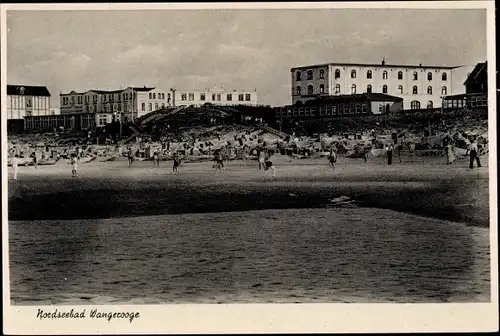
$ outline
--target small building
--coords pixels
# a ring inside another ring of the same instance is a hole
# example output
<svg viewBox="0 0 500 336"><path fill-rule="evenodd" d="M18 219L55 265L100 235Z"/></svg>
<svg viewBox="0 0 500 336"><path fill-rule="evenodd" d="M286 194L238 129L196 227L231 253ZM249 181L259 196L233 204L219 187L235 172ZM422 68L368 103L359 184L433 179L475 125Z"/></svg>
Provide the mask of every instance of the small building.
<svg viewBox="0 0 500 336"><path fill-rule="evenodd" d="M43 116L50 115L50 99L51 95L47 87L43 86L13 85L7 85L7 129L8 133L19 132L23 130L24 124L24 118L27 116Z"/></svg>
<svg viewBox="0 0 500 336"><path fill-rule="evenodd" d="M471 109L478 108L483 108L488 106L488 87L487 62L478 63L473 70L468 76L464 83L466 93L462 94L447 96L443 98L443 108L448 109L456 109L467 108Z"/></svg>
<svg viewBox="0 0 500 336"><path fill-rule="evenodd" d="M403 108L403 100L402 98L379 93L365 93L361 94L330 96L320 97L314 100L307 101L303 104L280 107L276 109L276 115L278 120L283 119L304 119L327 118L340 118L373 115L378 115L388 113L399 113Z"/></svg>

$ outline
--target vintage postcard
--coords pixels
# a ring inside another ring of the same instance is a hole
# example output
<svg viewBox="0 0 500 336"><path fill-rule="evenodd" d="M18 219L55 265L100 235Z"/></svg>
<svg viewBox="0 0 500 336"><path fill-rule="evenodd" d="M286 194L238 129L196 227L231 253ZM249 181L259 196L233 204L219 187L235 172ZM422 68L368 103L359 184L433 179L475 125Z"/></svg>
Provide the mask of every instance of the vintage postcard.
<svg viewBox="0 0 500 336"><path fill-rule="evenodd" d="M2 209L4 329L6 334L284 333L498 331L497 167L495 18L493 1L404 2L109 4L1 4Z"/></svg>

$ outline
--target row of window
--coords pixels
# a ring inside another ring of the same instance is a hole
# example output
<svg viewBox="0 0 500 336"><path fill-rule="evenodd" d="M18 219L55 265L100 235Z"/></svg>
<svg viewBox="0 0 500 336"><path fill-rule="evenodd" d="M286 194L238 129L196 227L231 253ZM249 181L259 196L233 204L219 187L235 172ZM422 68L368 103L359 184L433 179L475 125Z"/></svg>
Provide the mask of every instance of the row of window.
<svg viewBox="0 0 500 336"><path fill-rule="evenodd" d="M158 96L158 100L159 99L161 100L165 100L165 93L158 93L158 95L156 93L151 93L150 91L149 95L149 99L157 99L156 97ZM171 93L168 93L167 96L167 98L170 102L171 97Z"/></svg>
<svg viewBox="0 0 500 336"><path fill-rule="evenodd" d="M181 96L181 100L184 101L194 101L195 99L195 94L193 93L182 93ZM238 94L238 101L251 101L251 94ZM215 93L211 95L212 101L221 101L221 94L215 94ZM207 98L205 93L200 93L200 97L199 99L200 101L204 101L208 100L205 98ZM233 101L233 94L227 94L226 96L226 100L229 101Z"/></svg>
<svg viewBox="0 0 500 336"><path fill-rule="evenodd" d="M312 69L306 72L306 80L313 80L314 78ZM302 78L302 72L297 70L296 75L296 80L301 82ZM373 74L371 70L366 71L366 79L372 79ZM324 79L325 72L322 68L319 73L319 79ZM335 71L335 79L340 78L341 72L338 68ZM382 79L388 79L388 72L384 70L382 74ZM427 72L427 80L431 81L433 78L432 72ZM356 78L357 75L356 70L351 70L351 78ZM403 80L403 72L399 70L398 75L398 80ZM413 74L413 80L418 80L418 72L415 71ZM447 81L447 73L442 73L442 81Z"/></svg>
<svg viewBox="0 0 500 336"><path fill-rule="evenodd" d="M146 103L142 103L141 106L141 111L146 111ZM151 103L149 103L148 106L148 111L153 111L153 104ZM158 103L154 103L154 108L155 111L159 109L159 105ZM165 108L165 103L161 103L161 108Z"/></svg>
<svg viewBox="0 0 500 336"><path fill-rule="evenodd" d="M367 103L352 103L344 103L334 104L320 105L318 113L319 116L327 116L340 115L365 114L369 112L369 107ZM305 107L295 108L291 109L286 112L277 112L277 116L287 117L291 117L316 116L317 108L318 107L313 106L309 107Z"/></svg>
<svg viewBox="0 0 500 336"><path fill-rule="evenodd" d="M18 96L10 96L9 103L8 107L16 109L24 109L25 107L39 109L45 109L49 108L49 101L47 97L27 96L23 97L24 99Z"/></svg>
<svg viewBox="0 0 500 336"><path fill-rule="evenodd" d="M488 105L487 96L481 96L477 97L471 97L466 100L462 99L456 100L445 100L444 103L444 107L447 108L453 108L474 107L485 107Z"/></svg>
<svg viewBox="0 0 500 336"><path fill-rule="evenodd" d="M92 97L92 102L94 103L98 102L98 95L87 95L85 96L81 96L61 97L62 105L67 105L71 103L71 105L86 103L90 103L90 97ZM113 102L116 96L117 101L126 100L131 100L136 97L135 92L128 92L130 93L114 94L102 94L103 101L108 101Z"/></svg>
<svg viewBox="0 0 500 336"><path fill-rule="evenodd" d="M307 94L310 95L314 94L314 89L313 85L307 85ZM302 95L302 90L301 86L296 86L296 95ZM319 87L319 94L325 93L325 87L322 83ZM335 94L340 94L340 84L335 84ZM382 93L387 94L388 92L388 85L383 85L382 89ZM447 87L443 85L441 93L443 95L447 95ZM356 93L356 85L352 83L351 89L351 93L354 94ZM431 85L427 89L427 94L432 95L433 93L433 89ZM372 85L367 85L366 93L372 93ZM413 94L418 94L418 87L414 85L412 90ZM399 84L398 89L399 94L403 94L403 86Z"/></svg>

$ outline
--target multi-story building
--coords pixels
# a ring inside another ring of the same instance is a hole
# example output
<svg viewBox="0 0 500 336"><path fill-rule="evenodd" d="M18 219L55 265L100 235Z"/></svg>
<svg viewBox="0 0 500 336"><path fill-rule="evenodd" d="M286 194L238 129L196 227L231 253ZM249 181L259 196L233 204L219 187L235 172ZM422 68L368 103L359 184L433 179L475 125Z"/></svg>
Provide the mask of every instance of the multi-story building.
<svg viewBox="0 0 500 336"><path fill-rule="evenodd" d="M14 133L22 131L24 128L24 118L27 116L41 116L50 115L50 93L46 86L11 85L7 85L7 129L8 133Z"/></svg>
<svg viewBox="0 0 500 336"><path fill-rule="evenodd" d="M50 115L50 93L46 86L7 85L7 120L18 119L22 120L26 116Z"/></svg>
<svg viewBox="0 0 500 336"><path fill-rule="evenodd" d="M463 84L465 87L465 94L461 94L446 96L444 99L444 108L449 109L472 108L483 108L488 106L488 85L487 62L483 62L476 65Z"/></svg>
<svg viewBox="0 0 500 336"><path fill-rule="evenodd" d="M97 126L104 125L121 114L124 122L130 121L147 113L166 107L185 105L201 105L206 103L210 103L218 105L257 105L257 91L226 91L222 89L207 89L203 91L183 90L178 90L174 89L164 90L153 87L129 87L125 89L108 91L104 90L91 90L86 92L80 93L73 91L66 94L60 94L60 108L61 114L95 114L96 122Z"/></svg>
<svg viewBox="0 0 500 336"><path fill-rule="evenodd" d="M382 64L364 64L332 63L291 68L292 98L292 104L302 104L311 99L324 95L339 95L369 93L382 93L403 98L404 104L404 109L415 109L436 108L441 106L442 98L452 92L452 70L458 67L440 66L408 65L391 65L382 60Z"/></svg>

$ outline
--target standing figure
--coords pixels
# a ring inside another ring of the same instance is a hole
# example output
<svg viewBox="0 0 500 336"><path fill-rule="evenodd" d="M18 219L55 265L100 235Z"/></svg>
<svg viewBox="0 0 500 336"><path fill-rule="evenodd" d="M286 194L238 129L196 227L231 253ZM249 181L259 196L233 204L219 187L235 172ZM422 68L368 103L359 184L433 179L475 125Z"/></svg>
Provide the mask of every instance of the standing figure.
<svg viewBox="0 0 500 336"><path fill-rule="evenodd" d="M225 170L225 168L224 167L222 155L219 149L214 152L214 168L220 170L218 171Z"/></svg>
<svg viewBox="0 0 500 336"><path fill-rule="evenodd" d="M174 153L173 156L173 174L178 174L178 168L180 165L181 160L177 153Z"/></svg>
<svg viewBox="0 0 500 336"><path fill-rule="evenodd" d="M388 165L392 165L393 150L394 148L392 144L391 144L386 148L387 152Z"/></svg>
<svg viewBox="0 0 500 336"><path fill-rule="evenodd" d="M328 157L329 163L331 167L335 170L335 164L337 160L337 155L333 147L331 147L329 156Z"/></svg>
<svg viewBox="0 0 500 336"><path fill-rule="evenodd" d="M263 146L259 146L257 149L258 158L259 166L259 170L264 169L265 169L265 161L266 151L264 147Z"/></svg>
<svg viewBox="0 0 500 336"><path fill-rule="evenodd" d="M275 177L276 175L276 169L271 160L273 153L268 153L268 154L265 159L264 164L265 173L264 174L266 175L268 170L271 169L272 171L272 177Z"/></svg>
<svg viewBox="0 0 500 336"><path fill-rule="evenodd" d="M399 162L402 163L402 155L403 147L403 143L399 143L401 144L397 145L398 156L399 158Z"/></svg>
<svg viewBox="0 0 500 336"><path fill-rule="evenodd" d="M415 142L414 144L413 142L409 144L409 149L412 155L412 162L415 162L416 148Z"/></svg>
<svg viewBox="0 0 500 336"><path fill-rule="evenodd" d="M454 148L451 142L448 142L446 146L445 145L445 149L447 160L447 164L452 164L456 159L454 151Z"/></svg>
<svg viewBox="0 0 500 336"><path fill-rule="evenodd" d="M154 167L159 166L159 156L158 151L154 151L153 156L153 165Z"/></svg>
<svg viewBox="0 0 500 336"><path fill-rule="evenodd" d="M363 159L365 163L367 162L368 154L368 149L369 148L365 147L363 149Z"/></svg>
<svg viewBox="0 0 500 336"><path fill-rule="evenodd" d="M472 169L474 168L474 160L476 161L478 168L481 167L480 158L479 160L478 152L478 148L476 140L473 140L469 146L468 150L470 157L470 164L469 168Z"/></svg>
<svg viewBox="0 0 500 336"><path fill-rule="evenodd" d="M38 164L36 152L34 152L31 154L31 158L32 157L35 169L36 169Z"/></svg>
<svg viewBox="0 0 500 336"><path fill-rule="evenodd" d="M131 167L132 163L133 163L134 157L132 150L132 149L130 146L127 153L128 162L128 166Z"/></svg>
<svg viewBox="0 0 500 336"><path fill-rule="evenodd" d="M19 158L17 154L16 154L12 160L13 174L14 172L13 179L16 180L17 180L18 168L19 162Z"/></svg>
<svg viewBox="0 0 500 336"><path fill-rule="evenodd" d="M70 162L72 166L72 177L78 177L77 172L77 166L78 156L76 154L72 154L71 157Z"/></svg>

